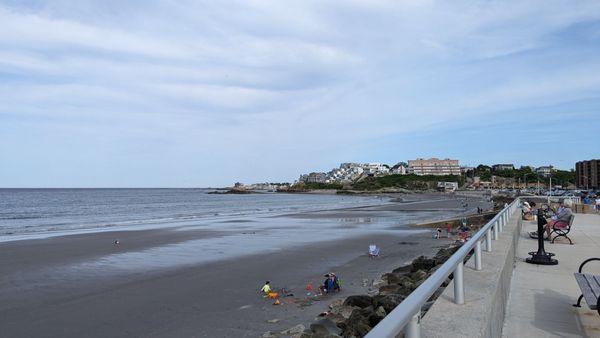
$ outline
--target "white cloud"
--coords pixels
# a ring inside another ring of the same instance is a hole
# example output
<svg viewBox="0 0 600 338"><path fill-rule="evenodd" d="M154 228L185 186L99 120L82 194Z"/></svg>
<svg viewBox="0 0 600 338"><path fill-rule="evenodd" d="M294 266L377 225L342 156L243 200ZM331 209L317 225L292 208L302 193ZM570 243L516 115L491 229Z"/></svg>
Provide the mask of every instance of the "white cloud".
<svg viewBox="0 0 600 338"><path fill-rule="evenodd" d="M328 159L326 153L313 155L312 149L324 149L347 154L352 147L386 135L413 132L452 121L495 116L503 111L598 96L600 89L600 74L596 56L600 51L596 30L576 31L587 36L587 44L568 39L571 29L600 20L600 3L596 1L461 1L457 2L429 1L298 1L284 2L262 1L182 2L160 1L90 1L36 1L34 6L0 4L0 116L10 116L10 124L20 117L43 131L49 119L75 131L96 122L110 134L109 121L119 126L120 134L130 130L142 139L151 136L182 147L211 144L220 153L242 155L240 148L265 153L267 162L278 162L277 149L294 149L295 158L316 157L315 161ZM225 143L210 139L229 135Z"/></svg>

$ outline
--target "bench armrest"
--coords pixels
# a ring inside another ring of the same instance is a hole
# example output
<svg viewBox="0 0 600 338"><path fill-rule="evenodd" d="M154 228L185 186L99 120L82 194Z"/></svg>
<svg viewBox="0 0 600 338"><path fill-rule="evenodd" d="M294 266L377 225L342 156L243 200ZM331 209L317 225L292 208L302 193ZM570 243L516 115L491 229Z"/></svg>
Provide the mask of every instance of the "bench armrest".
<svg viewBox="0 0 600 338"><path fill-rule="evenodd" d="M590 258L586 260L580 265L580 266L578 270L579 273L582 273L582 268L583 270L584 265L592 261L600 261L600 258Z"/></svg>

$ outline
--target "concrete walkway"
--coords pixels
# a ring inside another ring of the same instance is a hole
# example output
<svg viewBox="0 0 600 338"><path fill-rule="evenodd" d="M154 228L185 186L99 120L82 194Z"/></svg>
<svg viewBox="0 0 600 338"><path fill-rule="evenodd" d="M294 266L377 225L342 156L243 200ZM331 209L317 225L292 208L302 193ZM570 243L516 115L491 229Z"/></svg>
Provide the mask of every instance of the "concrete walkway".
<svg viewBox="0 0 600 338"><path fill-rule="evenodd" d="M584 300L581 308L572 307L581 293L573 275L584 260L591 257L600 257L600 215L584 214L576 214L570 236L575 245L569 245L568 241L561 238L553 244L546 242L545 250L556 254L559 264L554 266L542 266L525 263L529 251L537 251L537 241L530 238L527 233L537 229L536 223L524 221L517 249L515 266L511 283L510 297L502 333L504 337L600 337L600 315L595 311L590 310ZM588 273L600 274L600 262L590 262L583 270Z"/></svg>

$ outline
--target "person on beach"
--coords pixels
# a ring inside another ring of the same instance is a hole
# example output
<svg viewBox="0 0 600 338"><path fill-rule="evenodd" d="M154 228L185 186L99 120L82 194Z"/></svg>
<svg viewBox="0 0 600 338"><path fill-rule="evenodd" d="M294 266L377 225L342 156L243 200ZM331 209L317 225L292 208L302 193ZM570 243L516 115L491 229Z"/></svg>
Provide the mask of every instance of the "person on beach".
<svg viewBox="0 0 600 338"><path fill-rule="evenodd" d="M264 285L261 289L261 291L266 297L271 292L270 281L266 281Z"/></svg>
<svg viewBox="0 0 600 338"><path fill-rule="evenodd" d="M334 273L331 273L324 275L325 279L322 285L319 286L319 289L322 295L325 295L334 292L340 291L340 284L339 280L335 274Z"/></svg>
<svg viewBox="0 0 600 338"><path fill-rule="evenodd" d="M450 238L452 231L452 227L449 222L446 222L445 225L447 238Z"/></svg>

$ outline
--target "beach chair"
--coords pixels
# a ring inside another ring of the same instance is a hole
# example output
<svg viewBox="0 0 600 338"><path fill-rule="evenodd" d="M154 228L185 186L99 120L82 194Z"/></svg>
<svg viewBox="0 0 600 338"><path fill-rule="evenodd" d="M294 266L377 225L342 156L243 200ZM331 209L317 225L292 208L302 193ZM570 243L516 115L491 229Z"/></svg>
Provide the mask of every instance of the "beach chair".
<svg viewBox="0 0 600 338"><path fill-rule="evenodd" d="M370 246L369 244L369 257L374 258L374 257L378 257L379 255L380 250L375 244L371 244Z"/></svg>

